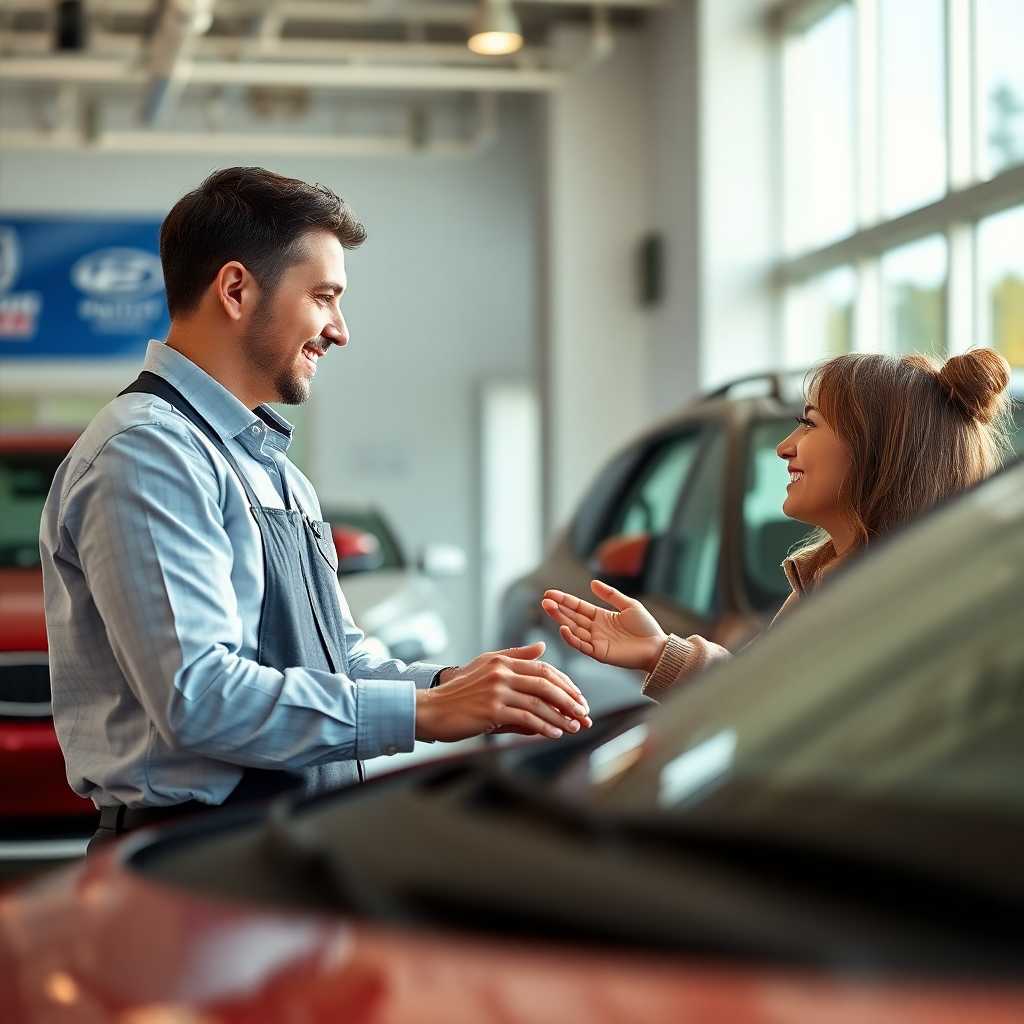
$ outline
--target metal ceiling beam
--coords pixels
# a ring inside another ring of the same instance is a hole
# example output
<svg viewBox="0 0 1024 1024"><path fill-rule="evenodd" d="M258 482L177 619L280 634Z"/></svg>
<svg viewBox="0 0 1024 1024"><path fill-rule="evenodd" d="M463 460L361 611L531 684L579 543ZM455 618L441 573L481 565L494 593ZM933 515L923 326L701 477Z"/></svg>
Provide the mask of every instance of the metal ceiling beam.
<svg viewBox="0 0 1024 1024"><path fill-rule="evenodd" d="M193 42L192 52L196 57L228 60L243 59L248 60L361 61L405 63L463 64L477 67L536 65L544 65L550 56L545 48L528 46L511 57L486 57L474 53L461 43L403 42L368 40L326 40L274 39L264 42L256 38L238 37L200 37ZM136 61L145 53L145 45L136 33L111 32L94 30L90 34L90 45L83 55L98 58L120 58ZM52 34L44 32L0 32L0 53L44 57L53 53Z"/></svg>
<svg viewBox="0 0 1024 1024"><path fill-rule="evenodd" d="M565 72L539 69L428 67L414 67L263 62L204 61L183 63L180 74L192 85L230 85L297 86L327 89L368 88L382 89L420 89L448 91L544 92L559 88L567 78ZM8 58L0 62L0 81L93 84L136 86L148 80L146 73L129 62L119 60L55 56L46 58Z"/></svg>

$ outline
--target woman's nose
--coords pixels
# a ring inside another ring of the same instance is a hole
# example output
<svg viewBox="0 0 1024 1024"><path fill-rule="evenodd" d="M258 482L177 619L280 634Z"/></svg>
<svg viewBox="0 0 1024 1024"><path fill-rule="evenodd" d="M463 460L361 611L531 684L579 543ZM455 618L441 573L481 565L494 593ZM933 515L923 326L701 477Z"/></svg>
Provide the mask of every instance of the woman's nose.
<svg viewBox="0 0 1024 1024"><path fill-rule="evenodd" d="M794 437L795 431L783 439L778 445L776 449L777 455L782 459L787 461L796 454L796 446Z"/></svg>

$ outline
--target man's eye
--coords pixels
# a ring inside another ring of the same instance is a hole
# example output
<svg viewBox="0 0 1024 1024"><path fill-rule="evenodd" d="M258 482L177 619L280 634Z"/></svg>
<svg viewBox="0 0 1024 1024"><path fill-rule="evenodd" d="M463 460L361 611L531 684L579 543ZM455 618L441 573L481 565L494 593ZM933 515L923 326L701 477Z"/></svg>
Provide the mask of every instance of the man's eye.
<svg viewBox="0 0 1024 1024"><path fill-rule="evenodd" d="M330 293L323 293L318 296L319 301L329 302L327 303L333 302L334 296Z"/></svg>

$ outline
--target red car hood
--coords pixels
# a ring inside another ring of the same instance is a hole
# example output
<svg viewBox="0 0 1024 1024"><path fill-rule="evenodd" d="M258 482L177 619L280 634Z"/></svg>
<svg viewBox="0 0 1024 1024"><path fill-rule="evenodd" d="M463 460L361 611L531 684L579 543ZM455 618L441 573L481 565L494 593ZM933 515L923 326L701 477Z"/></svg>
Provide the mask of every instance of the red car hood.
<svg viewBox="0 0 1024 1024"><path fill-rule="evenodd" d="M401 1024L414 1021L448 1024L607 1022L769 1024L1012 1024L1024 1020L1024 988L992 985L974 987L948 982L930 984L829 977L821 973L711 965L683 956L644 956L635 952L593 951L539 942L504 942L490 937L392 930L348 921L223 903L157 884L121 868L116 850L9 895L0 902L0 976L5 1010L11 1020L138 1024L212 1024L218 1022Z"/></svg>
<svg viewBox="0 0 1024 1024"><path fill-rule="evenodd" d="M47 650L42 584L42 575L40 569L1 569L0 574L0 651Z"/></svg>

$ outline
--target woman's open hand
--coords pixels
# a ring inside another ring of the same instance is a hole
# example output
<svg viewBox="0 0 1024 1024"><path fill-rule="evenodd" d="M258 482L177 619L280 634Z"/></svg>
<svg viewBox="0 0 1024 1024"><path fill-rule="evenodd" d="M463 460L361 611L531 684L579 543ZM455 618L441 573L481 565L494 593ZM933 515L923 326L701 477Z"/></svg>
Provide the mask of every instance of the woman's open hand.
<svg viewBox="0 0 1024 1024"><path fill-rule="evenodd" d="M560 635L567 644L600 662L630 669L653 670L664 648L667 637L653 617L642 604L599 580L593 580L590 587L597 598L613 606L617 610L611 611L557 590L547 590L541 603L545 613L559 625Z"/></svg>

